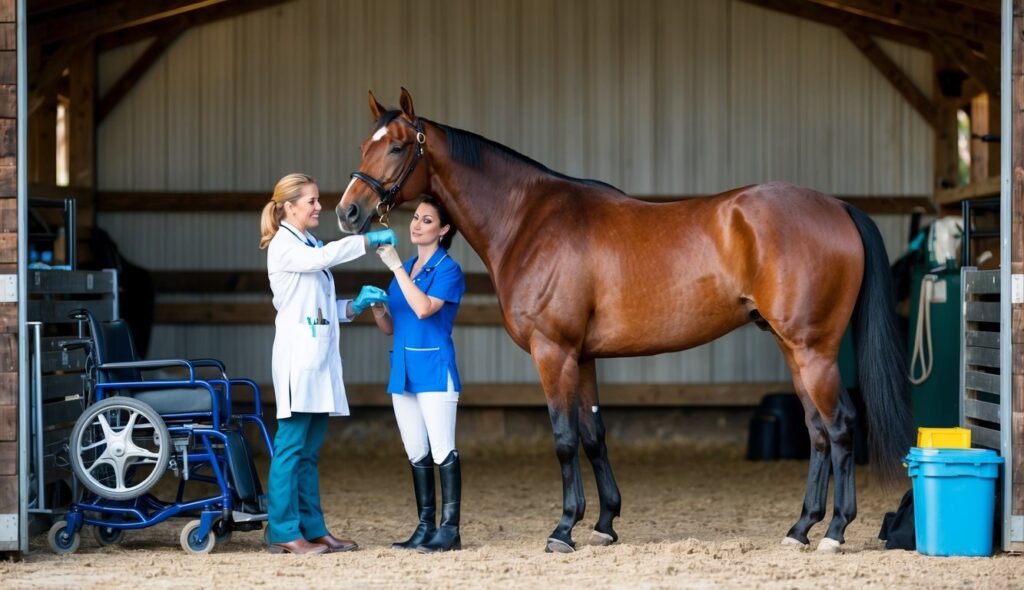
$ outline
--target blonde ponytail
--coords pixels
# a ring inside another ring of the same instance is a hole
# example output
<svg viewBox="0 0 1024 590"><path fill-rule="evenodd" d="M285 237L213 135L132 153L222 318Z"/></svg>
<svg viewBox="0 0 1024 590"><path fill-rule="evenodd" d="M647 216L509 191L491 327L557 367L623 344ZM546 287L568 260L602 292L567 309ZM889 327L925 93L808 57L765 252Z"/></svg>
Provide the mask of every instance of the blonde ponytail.
<svg viewBox="0 0 1024 590"><path fill-rule="evenodd" d="M317 184L313 178L305 174L295 173L284 176L275 186L272 198L264 207L261 215L261 236L259 245L260 249L265 249L279 230L280 223L284 216L284 203L300 197L302 188L308 184Z"/></svg>

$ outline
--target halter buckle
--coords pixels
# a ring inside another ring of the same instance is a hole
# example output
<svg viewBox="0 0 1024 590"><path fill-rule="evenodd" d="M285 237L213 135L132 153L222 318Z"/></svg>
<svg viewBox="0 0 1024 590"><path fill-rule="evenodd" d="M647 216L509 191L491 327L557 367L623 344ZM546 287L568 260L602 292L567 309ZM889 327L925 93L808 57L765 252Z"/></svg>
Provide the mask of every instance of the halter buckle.
<svg viewBox="0 0 1024 590"><path fill-rule="evenodd" d="M388 220L389 213L392 207L391 205L386 203L380 200L376 206L375 210L378 216L379 222L383 227L390 229L389 225ZM381 210L383 206L383 211Z"/></svg>

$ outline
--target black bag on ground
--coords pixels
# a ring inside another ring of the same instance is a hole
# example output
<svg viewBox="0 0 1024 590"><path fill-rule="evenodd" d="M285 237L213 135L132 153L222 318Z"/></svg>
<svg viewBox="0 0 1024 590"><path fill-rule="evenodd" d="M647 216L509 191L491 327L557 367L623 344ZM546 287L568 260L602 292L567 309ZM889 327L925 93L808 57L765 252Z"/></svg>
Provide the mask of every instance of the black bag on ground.
<svg viewBox="0 0 1024 590"><path fill-rule="evenodd" d="M914 515L913 492L911 488L905 493L896 511L886 513L883 519L882 525L878 538L885 541L885 549L895 549L916 550Z"/></svg>

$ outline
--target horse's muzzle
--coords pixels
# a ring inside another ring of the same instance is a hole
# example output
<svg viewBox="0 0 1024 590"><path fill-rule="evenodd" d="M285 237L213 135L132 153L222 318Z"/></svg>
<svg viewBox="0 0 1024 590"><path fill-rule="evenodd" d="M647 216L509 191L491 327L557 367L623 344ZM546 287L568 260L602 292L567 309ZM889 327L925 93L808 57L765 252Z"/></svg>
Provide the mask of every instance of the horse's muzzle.
<svg viewBox="0 0 1024 590"><path fill-rule="evenodd" d="M365 214L362 207L357 203L351 203L343 210L340 203L336 208L339 229L344 233L351 234L362 234L369 230L372 220L371 215Z"/></svg>

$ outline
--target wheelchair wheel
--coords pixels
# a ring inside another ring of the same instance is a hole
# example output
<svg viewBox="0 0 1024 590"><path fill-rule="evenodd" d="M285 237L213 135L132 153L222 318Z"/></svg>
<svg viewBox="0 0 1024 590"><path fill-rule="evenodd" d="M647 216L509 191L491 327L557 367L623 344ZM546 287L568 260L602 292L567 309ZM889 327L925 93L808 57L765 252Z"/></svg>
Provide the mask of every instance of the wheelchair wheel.
<svg viewBox="0 0 1024 590"><path fill-rule="evenodd" d="M108 546L117 544L124 538L124 529L120 529L103 526L95 526L93 529L93 537L100 546Z"/></svg>
<svg viewBox="0 0 1024 590"><path fill-rule="evenodd" d="M203 554L210 553L216 544L216 534L212 528L205 539L199 539L196 533L201 524L201 520L193 520L185 525L180 536L180 542L183 549L187 552L193 554Z"/></svg>
<svg viewBox="0 0 1024 590"><path fill-rule="evenodd" d="M64 520L60 520L53 524L49 530L47 540L51 550L58 554L67 554L74 553L78 548L80 544L80 535L77 531L72 535L68 530L68 523Z"/></svg>
<svg viewBox="0 0 1024 590"><path fill-rule="evenodd" d="M232 536L233 531L232 524L226 519L222 518L215 523L213 530L216 534L216 545L222 545L228 543Z"/></svg>
<svg viewBox="0 0 1024 590"><path fill-rule="evenodd" d="M117 500L128 500L142 495L155 485L166 470L170 453L170 438L165 424L157 412L149 405L129 397L118 396L106 399L87 408L77 421L71 433L69 453L73 470L79 481L88 489L102 498Z"/></svg>

